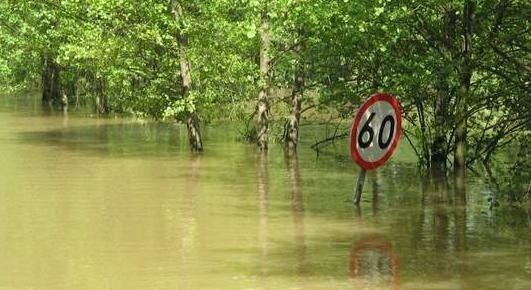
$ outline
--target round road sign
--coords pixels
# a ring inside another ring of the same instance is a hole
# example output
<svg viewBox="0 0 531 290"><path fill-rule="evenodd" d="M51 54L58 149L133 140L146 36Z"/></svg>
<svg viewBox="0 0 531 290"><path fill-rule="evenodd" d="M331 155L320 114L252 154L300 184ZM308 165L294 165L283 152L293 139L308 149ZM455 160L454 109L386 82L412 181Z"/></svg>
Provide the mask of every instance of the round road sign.
<svg viewBox="0 0 531 290"><path fill-rule="evenodd" d="M400 137L402 120L400 106L398 102L393 96L383 93L378 93L373 95L362 105L355 118L350 133L350 149L353 160L366 170L374 169L381 166L389 159L396 149Z"/></svg>

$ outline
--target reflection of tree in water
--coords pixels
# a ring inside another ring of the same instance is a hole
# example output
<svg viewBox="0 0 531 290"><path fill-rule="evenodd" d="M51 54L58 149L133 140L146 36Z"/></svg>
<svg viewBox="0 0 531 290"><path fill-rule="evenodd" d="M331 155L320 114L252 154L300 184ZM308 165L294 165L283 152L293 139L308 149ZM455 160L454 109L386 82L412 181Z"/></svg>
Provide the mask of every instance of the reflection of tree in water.
<svg viewBox="0 0 531 290"><path fill-rule="evenodd" d="M425 179L422 184L422 198L421 207L418 212L419 216L411 234L412 246L415 250L414 255L423 261L421 270L431 273L437 273L435 277L438 280L466 285L465 275L456 282L456 277L460 277L460 273L466 272L466 263L458 263L464 260L464 254L466 250L466 230L467 226L466 195L462 184L454 184L453 191L445 174L438 175L433 173L430 177Z"/></svg>
<svg viewBox="0 0 531 290"><path fill-rule="evenodd" d="M370 236L361 240L353 245L350 258L350 272L354 285L355 289L398 289L398 260L393 251L391 244L382 237L378 236Z"/></svg>
<svg viewBox="0 0 531 290"><path fill-rule="evenodd" d="M450 244L449 238L450 228L449 206L452 202L448 192L448 185L445 176L433 176L430 184L432 192L429 197L433 206L433 232L432 232L435 250L441 251L442 250L447 250Z"/></svg>
<svg viewBox="0 0 531 290"><path fill-rule="evenodd" d="M269 177L267 159L267 154L263 152L258 153L257 166L257 189L258 197L259 219L259 236L260 254L261 268L260 270L262 275L267 275L268 240L268 208L269 186Z"/></svg>
<svg viewBox="0 0 531 290"><path fill-rule="evenodd" d="M454 186L453 180L448 179L445 174L435 174L421 179L420 189L403 190L412 184L410 175L401 179L406 181L401 183L385 179L386 188L391 193L399 193L404 195L403 200L408 210L391 222L391 230L389 234L393 241L397 240L397 252L401 253L401 267L404 273L430 273L425 277L415 277L415 281L422 281L427 279L444 283L458 283L465 285L470 282L463 278L462 273L468 271L465 254L467 247L467 219L466 196L464 189L458 190ZM379 214L384 218L389 216L383 209ZM421 197L420 202L416 197ZM415 193L420 192L420 196Z"/></svg>
<svg viewBox="0 0 531 290"><path fill-rule="evenodd" d="M188 177L186 178L184 190L181 194L182 198L181 204L182 210L179 224L181 225L180 246L181 279L182 285L186 288L190 288L193 282L190 278L192 270L193 258L195 254L197 234L197 222L195 214L196 210L197 197L200 174L200 163L201 157L198 155L192 155L190 162L190 169Z"/></svg>
<svg viewBox="0 0 531 290"><path fill-rule="evenodd" d="M183 193L183 202L182 223L183 227L182 242L183 252L186 253L191 252L195 246L196 232L196 219L194 214L196 205L196 195L198 190L200 165L200 156L192 156L190 163L190 172L185 184L185 190Z"/></svg>
<svg viewBox="0 0 531 290"><path fill-rule="evenodd" d="M307 251L305 233L304 214L305 210L304 205L304 198L301 183L301 178L299 168L299 162L298 157L295 153L294 155L286 155L286 159L288 174L289 184L291 195L291 205L294 228L294 235L295 253L297 261L296 269L301 274L309 272L309 266L307 256Z"/></svg>
<svg viewBox="0 0 531 290"><path fill-rule="evenodd" d="M451 249L457 252L461 252L465 250L466 219L466 197L464 187L460 184L456 184L454 192L451 192L446 175L432 175L427 186L424 187L423 193L424 199L426 199L433 209L432 226L433 244L436 250L444 250L446 251ZM423 210L425 212L430 209L424 207Z"/></svg>

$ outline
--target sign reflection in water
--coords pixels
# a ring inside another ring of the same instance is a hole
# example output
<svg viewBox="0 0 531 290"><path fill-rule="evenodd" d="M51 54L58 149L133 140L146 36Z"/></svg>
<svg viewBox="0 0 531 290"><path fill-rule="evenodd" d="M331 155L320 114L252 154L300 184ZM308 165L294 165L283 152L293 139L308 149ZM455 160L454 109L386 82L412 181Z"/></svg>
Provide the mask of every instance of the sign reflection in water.
<svg viewBox="0 0 531 290"><path fill-rule="evenodd" d="M353 245L351 252L349 269L354 285L354 289L363 289L367 288L374 289L398 289L398 270L399 268L398 259L393 250L392 245L381 236L377 235L372 235L364 238Z"/></svg>

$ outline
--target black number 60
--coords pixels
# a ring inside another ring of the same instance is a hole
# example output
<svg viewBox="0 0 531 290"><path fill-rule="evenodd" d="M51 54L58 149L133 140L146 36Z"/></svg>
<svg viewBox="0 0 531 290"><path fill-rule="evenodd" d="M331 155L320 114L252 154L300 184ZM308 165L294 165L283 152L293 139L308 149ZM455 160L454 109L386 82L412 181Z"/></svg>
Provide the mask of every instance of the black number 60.
<svg viewBox="0 0 531 290"><path fill-rule="evenodd" d="M395 119L390 115L385 116L379 129L378 136L378 146L383 150L387 148L391 143L395 128ZM376 113L373 112L362 127L358 135L358 144L360 148L365 149L369 147L373 141L374 137L374 131L371 125L371 122L374 117ZM385 141L383 136L385 127L389 123L390 128L389 133ZM367 140L363 141L363 137L366 133L369 135Z"/></svg>

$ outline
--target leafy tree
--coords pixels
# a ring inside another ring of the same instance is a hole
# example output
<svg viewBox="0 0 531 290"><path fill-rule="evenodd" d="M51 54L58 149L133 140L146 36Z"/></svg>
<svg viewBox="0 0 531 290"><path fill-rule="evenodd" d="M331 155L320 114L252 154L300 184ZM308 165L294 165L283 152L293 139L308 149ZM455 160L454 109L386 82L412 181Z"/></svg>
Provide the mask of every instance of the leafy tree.
<svg viewBox="0 0 531 290"><path fill-rule="evenodd" d="M100 115L112 112L135 114L144 117L173 120L187 124L192 149L198 151L204 148L199 124L216 119L236 119L242 122L252 110L257 119L253 136L262 150L267 150L271 126L274 121L285 121L283 140L288 151L294 153L298 145L301 116L312 108L318 114L335 115L340 120L350 118L365 97L377 91L387 91L396 95L402 103L406 120L405 135L417 154L420 165L442 172L452 165L457 175L463 175L465 167L479 161L488 163L499 148L517 141L526 142L531 121L529 91L529 22L526 12L531 8L527 0L454 0L450 1L386 0L371 1L323 0L236 0L194 1L185 0L109 1L100 0L24 1L1 0L0 5L0 79L4 87L19 88L25 85L40 84L45 106L91 105Z"/></svg>

